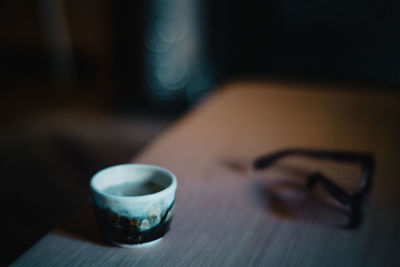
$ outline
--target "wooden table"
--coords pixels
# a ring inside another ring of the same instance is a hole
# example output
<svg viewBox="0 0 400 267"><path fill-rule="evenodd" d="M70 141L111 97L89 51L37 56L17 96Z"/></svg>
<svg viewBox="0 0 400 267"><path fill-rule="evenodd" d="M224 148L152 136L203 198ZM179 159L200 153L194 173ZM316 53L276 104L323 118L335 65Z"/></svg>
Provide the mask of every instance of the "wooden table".
<svg viewBox="0 0 400 267"><path fill-rule="evenodd" d="M235 82L217 91L181 120L164 133L132 161L161 165L173 171L179 179L175 214L170 231L160 243L152 247L128 250L114 247L102 241L90 204L84 207L65 223L48 234L16 261L14 266L69 266L73 265L98 266L126 265L149 266L400 266L400 179L399 175L400 127L400 94L393 91L346 90L324 85L300 85L257 82ZM358 166L303 159L294 157L283 160L264 171L255 171L251 168L254 157L286 147L305 147L329 149L338 149L373 152L377 162L376 174L367 212L361 227L355 230L349 230L342 227L348 219L345 209L324 194L320 189L310 192L305 189L305 176L314 170L321 169L351 191L357 186L360 172Z"/></svg>

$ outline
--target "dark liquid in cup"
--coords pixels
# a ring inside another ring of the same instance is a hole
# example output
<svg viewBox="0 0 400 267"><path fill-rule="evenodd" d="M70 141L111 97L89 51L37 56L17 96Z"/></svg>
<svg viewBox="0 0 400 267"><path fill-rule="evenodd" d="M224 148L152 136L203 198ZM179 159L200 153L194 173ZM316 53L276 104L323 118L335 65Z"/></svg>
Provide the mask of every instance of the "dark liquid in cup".
<svg viewBox="0 0 400 267"><path fill-rule="evenodd" d="M128 182L108 187L103 191L106 193L119 196L139 196L156 193L164 189L164 187L155 183L151 181L147 181L147 182L140 183L134 182Z"/></svg>

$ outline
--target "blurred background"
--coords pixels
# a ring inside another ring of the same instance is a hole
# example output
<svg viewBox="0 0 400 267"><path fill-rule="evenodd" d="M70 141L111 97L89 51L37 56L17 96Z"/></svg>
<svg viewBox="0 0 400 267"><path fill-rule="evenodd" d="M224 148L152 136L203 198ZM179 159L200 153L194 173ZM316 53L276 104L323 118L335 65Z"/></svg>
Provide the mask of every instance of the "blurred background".
<svg viewBox="0 0 400 267"><path fill-rule="evenodd" d="M1 121L0 144L1 169L4 234L7 248L1 263L10 263L88 198L88 180L94 172L109 165L126 162L171 123L224 83L233 79L259 79L297 82L310 81L352 85L359 90L397 90L400 80L399 2L383 0L359 1L330 0L320 1L276 0L263 1L185 0L93 1L61 0L5 0L0 2L0 115Z"/></svg>

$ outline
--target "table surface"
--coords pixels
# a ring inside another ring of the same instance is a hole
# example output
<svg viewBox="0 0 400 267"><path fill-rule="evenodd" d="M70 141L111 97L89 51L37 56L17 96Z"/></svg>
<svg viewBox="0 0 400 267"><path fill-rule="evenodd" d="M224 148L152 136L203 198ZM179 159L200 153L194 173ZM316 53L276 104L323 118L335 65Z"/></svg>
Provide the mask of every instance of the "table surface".
<svg viewBox="0 0 400 267"><path fill-rule="evenodd" d="M178 187L175 212L170 231L159 244L146 248L124 249L115 247L103 242L90 203L86 205L67 221L49 233L18 259L14 262L15 266L81 265L90 266L131 265L146 266L383 266L400 266L400 196L399 192L400 178L398 173L400 144L400 93L392 91L379 92L364 90L347 90L327 85L302 85L260 82L236 82L227 85L215 92L186 116L163 133L132 162L156 164L166 167L175 173L178 178ZM377 166L367 212L361 227L353 230L343 228L348 219L346 210L324 194L319 188L312 192L305 190L305 176L316 170L322 170L350 190L354 191L359 180L360 171L358 166L290 157L280 161L266 170L256 172L252 168L252 162L258 156L286 147L300 147L374 152Z"/></svg>

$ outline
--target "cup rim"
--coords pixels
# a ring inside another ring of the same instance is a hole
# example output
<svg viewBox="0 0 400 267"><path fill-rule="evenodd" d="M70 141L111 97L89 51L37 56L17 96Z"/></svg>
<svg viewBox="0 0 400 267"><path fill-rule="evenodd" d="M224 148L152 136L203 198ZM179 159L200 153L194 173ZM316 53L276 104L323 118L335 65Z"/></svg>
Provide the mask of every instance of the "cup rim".
<svg viewBox="0 0 400 267"><path fill-rule="evenodd" d="M99 194L110 198L123 199L141 199L152 198L156 196L164 194L168 191L176 189L177 185L177 180L175 175L169 170L163 167L155 165L150 164L132 163L127 163L123 164L119 164L110 166L100 170L93 175L90 181L90 189ZM138 196L122 196L110 194L100 190L98 190L94 184L94 180L98 177L104 172L117 167L147 167L147 168L160 171L166 174L170 177L172 181L168 186L157 192Z"/></svg>

